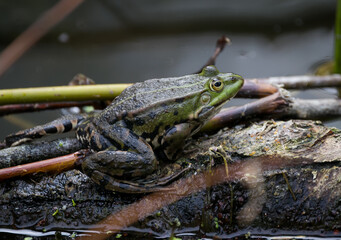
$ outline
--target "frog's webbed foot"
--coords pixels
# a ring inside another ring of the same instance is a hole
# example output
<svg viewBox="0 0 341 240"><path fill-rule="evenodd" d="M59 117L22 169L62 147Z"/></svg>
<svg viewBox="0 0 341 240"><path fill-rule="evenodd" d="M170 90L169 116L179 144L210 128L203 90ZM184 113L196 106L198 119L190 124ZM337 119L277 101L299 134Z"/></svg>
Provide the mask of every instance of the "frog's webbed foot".
<svg viewBox="0 0 341 240"><path fill-rule="evenodd" d="M173 181L192 168L191 164L186 167L181 169L178 168L181 166L177 165L178 166L177 168L173 170L168 170L172 172L171 173L165 174L162 172L158 173L158 176L154 176L153 178L147 179L149 178L138 180L136 181L138 182L142 182L145 184L153 184L156 186L163 186L169 184ZM168 166L165 167L168 168Z"/></svg>
<svg viewBox="0 0 341 240"><path fill-rule="evenodd" d="M173 191L176 189L169 187L163 185L168 184L173 181L190 168L188 167L171 175L158 179L146 181L142 180L143 179L132 182L132 181L123 180L114 178L102 172L96 170L92 172L91 179L99 185L103 186L107 190L120 192L127 193L146 193L162 191Z"/></svg>
<svg viewBox="0 0 341 240"><path fill-rule="evenodd" d="M117 179L110 176L104 173L103 173L96 170L92 172L91 179L99 185L103 186L106 190L127 193L146 193L160 191L169 191L173 189L152 184L145 184L141 182L132 182L130 181Z"/></svg>

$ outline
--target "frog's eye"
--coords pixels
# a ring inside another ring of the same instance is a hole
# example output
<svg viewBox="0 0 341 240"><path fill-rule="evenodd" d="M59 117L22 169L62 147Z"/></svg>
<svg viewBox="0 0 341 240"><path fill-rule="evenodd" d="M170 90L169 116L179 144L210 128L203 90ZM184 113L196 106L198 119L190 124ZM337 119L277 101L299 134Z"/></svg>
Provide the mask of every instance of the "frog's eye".
<svg viewBox="0 0 341 240"><path fill-rule="evenodd" d="M212 80L210 84L210 87L212 91L214 91L218 92L222 90L224 86L223 80L222 82L220 79L215 78L215 79Z"/></svg>

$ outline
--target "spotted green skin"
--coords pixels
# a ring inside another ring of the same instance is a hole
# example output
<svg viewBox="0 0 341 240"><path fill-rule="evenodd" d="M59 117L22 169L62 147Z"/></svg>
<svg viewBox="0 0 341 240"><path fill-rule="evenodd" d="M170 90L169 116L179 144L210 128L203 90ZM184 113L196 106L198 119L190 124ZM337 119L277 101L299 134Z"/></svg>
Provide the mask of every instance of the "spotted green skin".
<svg viewBox="0 0 341 240"><path fill-rule="evenodd" d="M160 160L164 161L177 159L181 153L186 139L194 134L213 116L220 110L223 105L237 93L243 84L243 77L232 73L221 73L213 66L207 66L200 74L196 74L173 78L153 79L133 85L125 90L103 111L87 116L81 115L64 117L47 124L13 134L6 138L6 144L11 147L33 139L42 137L47 134L60 133L75 129L77 137L84 147L93 150L91 155L86 158L82 164L82 170L97 183L109 190L131 193L141 193L162 190L164 185L168 183L182 172L176 173L165 179L148 182L143 181L144 177L156 170ZM218 82L218 88L212 87Z"/></svg>
<svg viewBox="0 0 341 240"><path fill-rule="evenodd" d="M207 66L201 74L197 74L174 78L154 79L135 84L124 91L103 111L83 121L77 129L77 137L84 145L96 151L82 163L83 171L99 184L113 191L130 192L149 192L158 190L158 182L151 184L132 182L123 179L130 179L134 177L143 177L153 172L158 167L158 160L177 160L186 140L195 133L213 116L220 110L222 106L237 93L243 84L243 77L230 73L221 73L213 66ZM214 91L210 86L213 79L223 81L224 87L219 91Z"/></svg>

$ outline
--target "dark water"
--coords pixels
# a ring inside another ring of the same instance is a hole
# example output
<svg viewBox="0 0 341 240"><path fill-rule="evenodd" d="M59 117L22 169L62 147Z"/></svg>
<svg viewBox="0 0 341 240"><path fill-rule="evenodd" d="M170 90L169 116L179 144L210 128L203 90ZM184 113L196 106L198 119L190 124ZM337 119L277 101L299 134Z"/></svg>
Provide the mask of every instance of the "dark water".
<svg viewBox="0 0 341 240"><path fill-rule="evenodd" d="M176 233L175 232L174 237L185 240L200 239L212 240L217 239L233 239L242 240L246 239L269 240L287 240L291 239L300 240L338 240L341 238L331 233L327 233L323 234L319 233L306 233L303 231L299 233L289 232L291 231L273 232L264 232L260 231L256 233L253 231L241 231L237 233L226 235L222 235L208 234L204 237L198 237L195 231L190 232ZM87 236L89 234L95 234L95 231L82 230L78 230L74 232L57 231L53 231L41 232L29 230L16 230L10 229L0 228L0 239L23 239L26 237L31 237L34 239L75 239L75 237ZM160 235L154 235L139 233L141 237L139 237L132 235L123 235L121 234L113 235L112 239L170 239L170 234Z"/></svg>

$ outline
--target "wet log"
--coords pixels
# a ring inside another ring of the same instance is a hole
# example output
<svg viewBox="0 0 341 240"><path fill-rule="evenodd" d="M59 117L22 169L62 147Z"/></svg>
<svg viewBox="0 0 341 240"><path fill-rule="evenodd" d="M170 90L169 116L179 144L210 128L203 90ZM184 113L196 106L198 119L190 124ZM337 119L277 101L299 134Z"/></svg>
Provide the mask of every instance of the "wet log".
<svg viewBox="0 0 341 240"><path fill-rule="evenodd" d="M45 159L53 158L59 156L68 154L77 151L81 149L81 145L79 141L75 138L66 138L49 141L45 141L33 142L26 144L21 145L14 147L2 149L0 151L0 169L20 165L37 161Z"/></svg>
<svg viewBox="0 0 341 240"><path fill-rule="evenodd" d="M172 185L174 192L140 195L115 193L110 192L95 184L77 169L53 176L39 175L0 183L0 226L10 228L29 228L39 231L46 231L60 229L64 231L78 231L90 228L104 232L106 237L120 231L137 236L168 236L172 233L193 232L200 236L233 236L237 233L251 232L253 235L267 232L276 235L276 231L287 232L303 231L306 235L310 233L324 235L331 233L340 237L338 231L341 227L341 165L341 130L324 126L318 121L298 120L288 121L264 121L246 126L242 125L223 130L212 136L204 136L190 141L182 158L175 164L182 166L191 164L191 169L179 181Z"/></svg>

